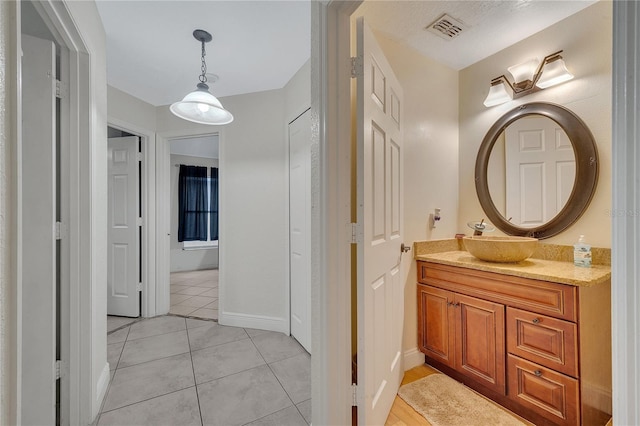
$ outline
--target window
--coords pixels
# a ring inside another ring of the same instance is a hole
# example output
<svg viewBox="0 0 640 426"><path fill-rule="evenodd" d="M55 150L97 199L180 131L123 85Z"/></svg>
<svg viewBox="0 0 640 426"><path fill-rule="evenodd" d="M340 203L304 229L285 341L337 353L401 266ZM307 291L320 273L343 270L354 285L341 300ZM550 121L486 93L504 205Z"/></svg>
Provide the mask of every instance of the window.
<svg viewBox="0 0 640 426"><path fill-rule="evenodd" d="M218 169L195 166L180 165L178 202L179 206L178 241L183 243L183 249L189 249L212 247L217 247L218 243Z"/></svg>

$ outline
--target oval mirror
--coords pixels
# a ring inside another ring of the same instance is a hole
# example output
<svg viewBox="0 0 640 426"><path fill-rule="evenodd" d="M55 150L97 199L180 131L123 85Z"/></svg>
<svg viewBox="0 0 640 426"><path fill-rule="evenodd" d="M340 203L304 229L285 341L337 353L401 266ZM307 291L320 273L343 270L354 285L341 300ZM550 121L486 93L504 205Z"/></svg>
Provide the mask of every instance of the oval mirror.
<svg viewBox="0 0 640 426"><path fill-rule="evenodd" d="M583 121L569 110L561 106L547 103L530 103L518 107L506 113L490 128L479 149L475 170L476 188L480 203L488 218L495 226L510 235L531 236L542 239L556 235L576 221L586 209L595 191L598 174L598 157L595 142L591 133Z"/></svg>

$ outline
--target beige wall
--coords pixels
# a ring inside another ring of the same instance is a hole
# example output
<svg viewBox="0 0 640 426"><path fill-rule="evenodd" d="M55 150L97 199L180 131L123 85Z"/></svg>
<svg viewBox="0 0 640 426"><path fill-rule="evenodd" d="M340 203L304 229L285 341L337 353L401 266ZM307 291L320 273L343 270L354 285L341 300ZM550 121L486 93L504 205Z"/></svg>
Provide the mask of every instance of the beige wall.
<svg viewBox="0 0 640 426"><path fill-rule="evenodd" d="M404 131L404 242L409 245L417 240L450 238L456 233L458 202L458 73L454 70L425 57L416 51L392 40L379 33L374 33L403 88L404 96L404 112L402 111ZM416 265L410 252L403 257L403 265L405 289L405 321L403 347L406 352L417 348L417 336ZM440 208L442 218L433 230L428 228L428 218L435 208ZM419 359L424 359L420 354L416 354Z"/></svg>
<svg viewBox="0 0 640 426"><path fill-rule="evenodd" d="M156 107L109 85L107 88L107 100L108 116L110 120L116 119L126 123L131 124L149 131L155 131L156 127Z"/></svg>
<svg viewBox="0 0 640 426"><path fill-rule="evenodd" d="M589 126L597 144L600 163L600 175L595 195L587 211L575 224L560 234L545 241L550 243L574 244L582 233L592 245L600 247L611 247L611 220L609 213L611 206L611 64L612 4L608 1L601 1L562 21L461 71L459 80L460 96L460 111L459 200L458 231L468 233L467 222L485 217L476 195L474 177L476 155L483 138L492 123L505 113L518 105L536 101L549 102L562 105L576 113ZM563 55L568 68L576 77L571 81L492 108L484 107L483 102L488 92L490 80L506 72L508 66L518 64L534 57L540 58L559 50L564 50Z"/></svg>

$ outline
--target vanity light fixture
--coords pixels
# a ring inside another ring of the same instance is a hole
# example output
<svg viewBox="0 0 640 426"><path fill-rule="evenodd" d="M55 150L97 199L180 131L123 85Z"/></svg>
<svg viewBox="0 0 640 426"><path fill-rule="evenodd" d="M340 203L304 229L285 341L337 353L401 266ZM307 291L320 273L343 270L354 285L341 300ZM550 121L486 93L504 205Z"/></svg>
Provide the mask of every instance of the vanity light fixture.
<svg viewBox="0 0 640 426"><path fill-rule="evenodd" d="M183 119L200 124L213 125L223 125L233 122L233 115L228 111L224 109L220 101L210 93L206 75L207 69L205 58L205 43L210 42L212 38L211 34L204 30L196 29L193 33L194 38L201 42L201 73L196 90L186 95L181 101L174 103L170 106L170 111L175 115Z"/></svg>
<svg viewBox="0 0 640 426"><path fill-rule="evenodd" d="M508 68L509 73L513 76L513 85L505 75L494 78L491 82L490 90L484 102L485 107L494 106L564 82L572 79L573 75L568 71L561 55L562 50L545 57L541 63L534 59L528 61Z"/></svg>

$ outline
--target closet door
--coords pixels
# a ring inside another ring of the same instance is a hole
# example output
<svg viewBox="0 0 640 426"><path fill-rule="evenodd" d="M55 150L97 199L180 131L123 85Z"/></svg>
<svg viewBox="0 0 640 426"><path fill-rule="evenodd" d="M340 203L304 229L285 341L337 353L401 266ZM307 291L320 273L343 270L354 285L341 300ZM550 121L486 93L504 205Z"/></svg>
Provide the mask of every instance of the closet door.
<svg viewBox="0 0 640 426"><path fill-rule="evenodd" d="M311 228L311 130L310 111L308 110L289 124L289 154L290 172L289 176L290 210L290 306L291 335L311 354L311 347Z"/></svg>
<svg viewBox="0 0 640 426"><path fill-rule="evenodd" d="M140 238L139 203L139 161L138 156L139 138L135 136L112 138L108 139L108 237L107 314L131 317L138 317L140 313Z"/></svg>

